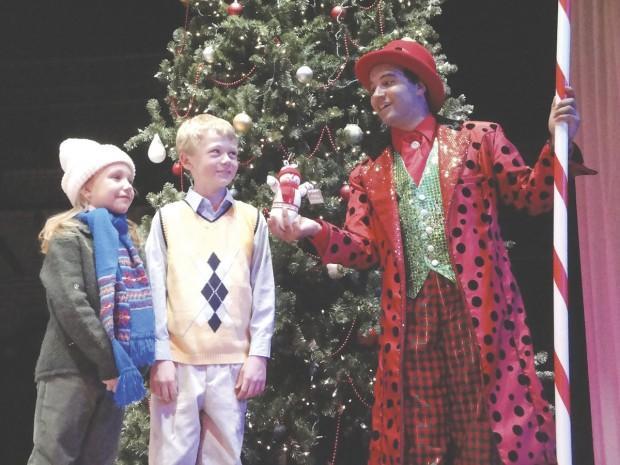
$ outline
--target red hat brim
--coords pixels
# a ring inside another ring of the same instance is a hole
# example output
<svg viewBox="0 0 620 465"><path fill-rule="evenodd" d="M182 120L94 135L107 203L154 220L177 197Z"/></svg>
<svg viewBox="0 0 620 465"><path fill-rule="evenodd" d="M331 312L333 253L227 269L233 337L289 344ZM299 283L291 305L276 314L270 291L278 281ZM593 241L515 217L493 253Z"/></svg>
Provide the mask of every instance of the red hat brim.
<svg viewBox="0 0 620 465"><path fill-rule="evenodd" d="M355 73L358 80L365 89L370 90L370 71L376 66L382 64L391 64L408 70L417 76L427 89L427 98L431 111L435 113L440 110L445 100L445 93L443 81L435 69L414 55L401 48L395 49L385 48L384 48L367 53L359 58L355 65Z"/></svg>

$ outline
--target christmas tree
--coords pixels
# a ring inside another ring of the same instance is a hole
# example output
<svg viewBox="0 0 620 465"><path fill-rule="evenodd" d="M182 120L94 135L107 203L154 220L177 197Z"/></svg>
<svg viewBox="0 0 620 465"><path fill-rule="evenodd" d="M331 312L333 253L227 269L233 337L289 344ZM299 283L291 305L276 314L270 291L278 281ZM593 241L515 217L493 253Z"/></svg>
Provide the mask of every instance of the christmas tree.
<svg viewBox="0 0 620 465"><path fill-rule="evenodd" d="M165 101L150 100L147 107L152 122L126 143L129 150L148 144L151 161L177 160L174 144L176 130L185 118L206 112L231 121L240 137L240 170L233 187L235 197L263 209L270 208L273 194L265 183L267 175L277 172L285 161L297 163L304 180L312 182L322 192L323 202L303 204L302 215L321 218L342 225L348 197L347 175L368 154L377 154L389 141L388 134L370 108L368 96L355 80L352 66L359 56L394 39L408 37L432 49L443 77L456 70L440 52L437 34L428 22L441 12L441 0L348 0L336 5L317 2L284 0L223 3L219 0L184 0L186 11L185 24L174 32L168 47L169 57L163 60L156 76L166 87ZM244 464L356 464L365 463L372 391L379 306L379 272L359 272L334 265L323 266L318 259L280 241L271 241L277 298L276 326L268 372L268 387L263 396L249 402L244 449ZM129 410L124 428L119 464L147 463L148 421L145 404ZM149 193L148 200L155 209L180 198L191 180L184 175L178 161L172 166L176 181L165 185L160 193ZM447 100L442 115L462 120L470 110L461 96ZM149 218L143 219L143 231L148 231Z"/></svg>

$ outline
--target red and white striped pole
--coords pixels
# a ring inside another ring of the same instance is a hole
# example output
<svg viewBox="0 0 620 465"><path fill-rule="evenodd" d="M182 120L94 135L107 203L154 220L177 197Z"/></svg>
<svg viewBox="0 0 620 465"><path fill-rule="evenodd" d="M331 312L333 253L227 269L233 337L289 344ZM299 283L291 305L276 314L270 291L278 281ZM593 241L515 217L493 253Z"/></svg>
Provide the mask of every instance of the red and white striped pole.
<svg viewBox="0 0 620 465"><path fill-rule="evenodd" d="M567 230L568 181L568 134L566 122L555 125L554 144L555 150L554 173L554 243L553 266L554 290L554 353L555 389L556 435L558 465L572 465L570 404L569 349L568 305ZM558 0L557 52L556 79L556 97L565 98L565 87L568 83L570 62L570 0Z"/></svg>

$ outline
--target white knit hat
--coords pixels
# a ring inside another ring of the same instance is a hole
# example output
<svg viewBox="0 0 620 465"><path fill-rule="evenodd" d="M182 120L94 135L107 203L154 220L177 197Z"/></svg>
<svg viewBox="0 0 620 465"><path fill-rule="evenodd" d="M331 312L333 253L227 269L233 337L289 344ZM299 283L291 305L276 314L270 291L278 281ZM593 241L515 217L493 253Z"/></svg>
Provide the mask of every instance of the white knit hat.
<svg viewBox="0 0 620 465"><path fill-rule="evenodd" d="M60 185L74 207L77 204L81 188L97 171L111 164L121 162L129 166L135 177L135 166L131 158L126 153L116 146L108 144L100 144L94 141L87 139L70 138L63 141L59 148L59 158L64 174Z"/></svg>

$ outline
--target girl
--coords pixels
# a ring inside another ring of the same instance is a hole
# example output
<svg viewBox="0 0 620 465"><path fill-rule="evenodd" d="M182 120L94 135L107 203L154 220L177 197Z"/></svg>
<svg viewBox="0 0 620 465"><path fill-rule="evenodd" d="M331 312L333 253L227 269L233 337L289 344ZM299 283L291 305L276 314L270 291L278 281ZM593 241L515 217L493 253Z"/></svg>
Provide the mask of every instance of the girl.
<svg viewBox="0 0 620 465"><path fill-rule="evenodd" d="M133 181L136 167L130 157L117 147L83 139L67 139L60 146L60 161L64 174L61 185L74 208L49 218L40 234L41 249L45 256L40 277L46 292L50 317L35 372L37 391L34 430L34 447L28 463L32 465L105 465L112 464L116 457L124 406L144 397L145 391L139 368L150 365L154 355L154 324L149 283L141 260L130 238L128 221L125 215L134 198Z"/></svg>

